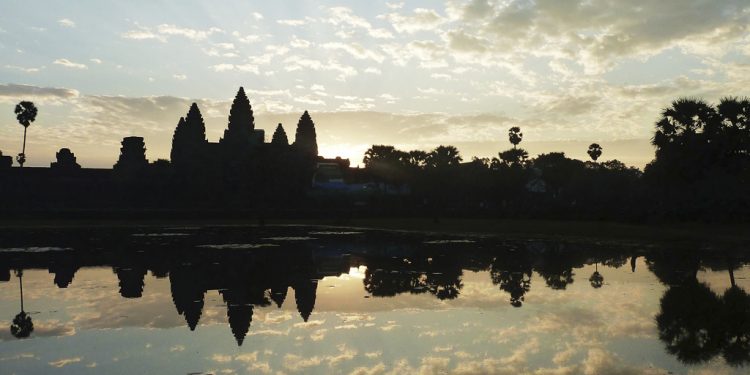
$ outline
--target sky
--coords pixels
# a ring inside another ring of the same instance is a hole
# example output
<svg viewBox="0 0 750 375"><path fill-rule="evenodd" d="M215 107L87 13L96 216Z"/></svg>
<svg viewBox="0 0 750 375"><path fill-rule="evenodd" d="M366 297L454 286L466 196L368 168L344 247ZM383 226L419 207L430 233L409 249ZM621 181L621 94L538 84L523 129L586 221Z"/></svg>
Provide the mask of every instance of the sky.
<svg viewBox="0 0 750 375"><path fill-rule="evenodd" d="M439 145L456 145L467 162L472 157L491 157L510 147L506 133L511 126L522 127L524 148L532 155L556 150L584 160L588 143L597 142L604 148L602 159L616 159L641 168L654 157L649 141L661 110L680 97L699 97L713 103L727 96L750 96L750 0L553 0L345 1L116 1L84 0L72 2L3 0L0 6L0 149L6 156L20 153L23 129L14 118L13 106L21 100L33 100L39 109L37 121L28 128L27 165L47 166L61 147L70 148L84 167L111 167L117 159L123 136L144 136L149 160L169 157L173 130L192 102L197 102L204 116L209 142L218 141L227 125L229 106L240 85L245 88L255 112L256 128L266 129L267 142L277 123L283 123L291 141L300 114L307 109L315 122L321 156L350 158L353 165L361 164L364 151L372 144L390 144L402 149L431 149Z"/></svg>

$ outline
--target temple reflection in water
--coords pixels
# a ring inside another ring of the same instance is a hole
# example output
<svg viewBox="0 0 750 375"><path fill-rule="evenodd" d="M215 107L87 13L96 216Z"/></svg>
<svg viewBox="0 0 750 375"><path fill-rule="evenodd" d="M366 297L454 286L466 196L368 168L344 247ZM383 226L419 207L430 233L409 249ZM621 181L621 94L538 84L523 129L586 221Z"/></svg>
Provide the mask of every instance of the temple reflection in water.
<svg viewBox="0 0 750 375"><path fill-rule="evenodd" d="M121 229L103 230L80 230L74 233L36 232L33 245L20 232L4 234L6 246L0 253L0 281L8 283L22 277L24 270L45 269L54 275L53 283L59 288L76 288L76 273L85 267L111 267L118 280L121 298L136 299L143 297L148 272L157 278L168 278L172 301L191 332L199 328L209 291L217 291L226 307L226 320L238 346L243 345L252 329L254 311L260 308L279 308L292 302L287 297L291 287L300 321L307 322L313 314L321 279L349 273L352 269L364 271L362 296L384 298L406 295L432 296L439 301L461 299L465 271L487 274L496 291L514 308L525 308L531 304L525 297L536 287L562 293L574 283L590 284L592 289L607 292L607 270L622 268L635 273L637 264L643 264L665 287L655 319L658 336L667 352L687 364L703 363L719 356L732 366L746 366L750 360L750 296L737 282L734 272L750 262L750 253L735 251L703 251L678 248L591 245L536 241L502 241L495 239L461 239L375 232L355 233L316 232L307 228L271 228L242 231L224 228L205 230L186 228L156 233ZM729 287L722 291L714 290L697 278L699 270L725 272ZM33 337L33 324L21 305L21 317L14 321L14 337ZM594 272L578 275L579 270L592 265Z"/></svg>

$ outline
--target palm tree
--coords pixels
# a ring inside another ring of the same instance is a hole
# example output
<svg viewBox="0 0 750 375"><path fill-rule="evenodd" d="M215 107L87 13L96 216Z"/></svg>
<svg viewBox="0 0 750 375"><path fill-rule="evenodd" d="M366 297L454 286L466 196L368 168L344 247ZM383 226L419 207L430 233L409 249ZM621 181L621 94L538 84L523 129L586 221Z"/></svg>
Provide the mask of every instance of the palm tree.
<svg viewBox="0 0 750 375"><path fill-rule="evenodd" d="M518 144L522 141L523 135L521 131L520 127L511 127L508 134L510 143L512 143L514 148L515 149Z"/></svg>
<svg viewBox="0 0 750 375"><path fill-rule="evenodd" d="M592 143L589 147L587 152L588 154L595 163L597 160L601 155L603 150L601 146L600 145L596 143Z"/></svg>
<svg viewBox="0 0 750 375"><path fill-rule="evenodd" d="M22 101L18 104L17 104L14 111L17 117L18 122L24 127L24 134L22 152L17 156L17 160L22 168L26 160L25 152L26 138L27 129L36 118L38 112L33 102L27 101Z"/></svg>
<svg viewBox="0 0 750 375"><path fill-rule="evenodd" d="M596 263L595 266L595 272L590 276L589 280L592 287L596 289L601 288L603 284L604 279L602 275L598 272L598 263Z"/></svg>
<svg viewBox="0 0 750 375"><path fill-rule="evenodd" d="M514 148L499 153L498 155L500 159L504 165L513 166L519 166L525 163L528 158L528 152L523 149Z"/></svg>
<svg viewBox="0 0 750 375"><path fill-rule="evenodd" d="M428 167L433 168L441 168L459 165L463 160L455 146L446 146L440 145L428 154L427 154L425 162Z"/></svg>
<svg viewBox="0 0 750 375"><path fill-rule="evenodd" d="M20 293L21 303L21 312L14 317L12 324L10 328L11 334L15 337L20 339L29 337L34 329L33 323L31 317L24 311L23 302L23 292L22 281L23 271L19 269L16 273L19 278Z"/></svg>

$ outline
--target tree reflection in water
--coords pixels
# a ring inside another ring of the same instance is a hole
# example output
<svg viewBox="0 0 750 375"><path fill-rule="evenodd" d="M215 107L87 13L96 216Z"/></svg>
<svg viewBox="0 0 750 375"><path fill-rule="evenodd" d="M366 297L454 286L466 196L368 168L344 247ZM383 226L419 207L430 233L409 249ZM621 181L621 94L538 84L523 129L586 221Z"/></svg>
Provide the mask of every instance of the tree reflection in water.
<svg viewBox="0 0 750 375"><path fill-rule="evenodd" d="M715 293L704 283L699 282L696 277L700 264L695 253L677 257L657 256L650 260L650 267L659 278L668 288L662 297L660 303L660 312L656 318L659 337L665 344L668 352L686 364L694 364L706 362L721 354L728 364L735 366L743 366L750 363L750 296L735 284L733 273L734 266L730 263L727 269L729 274L731 287L720 296Z"/></svg>
<svg viewBox="0 0 750 375"><path fill-rule="evenodd" d="M595 270L594 272L589 278L590 285L594 288L597 289L602 287L604 282L604 278L598 271L598 263L596 263L595 266Z"/></svg>
<svg viewBox="0 0 750 375"><path fill-rule="evenodd" d="M442 245L427 245L422 238L397 235L371 235L364 240L349 242L341 236L325 241L292 243L282 248L221 249L195 246L211 242L212 237L191 240L190 236L139 242L129 236L93 245L69 244L78 250L50 254L0 253L0 281L10 281L10 269L16 269L21 291L21 312L12 320L11 333L18 338L29 337L34 329L32 319L23 307L22 269L44 268L54 273L54 284L61 288L75 287L74 276L78 269L95 266L109 266L117 276L120 295L124 298L140 298L144 295L145 277L149 271L156 277L168 277L172 300L177 314L182 316L189 331L197 330L204 312L206 292L219 291L226 306L226 322L238 345L243 345L252 327L253 315L262 307L282 308L285 303L295 303L300 319L306 322L314 315L319 281L325 276L338 276L354 267L364 267L363 289L372 297L392 297L402 294L420 295L446 301L462 298L464 271L488 272L490 280L514 308L528 306L532 280L545 280L534 288L549 288L563 293L576 279L576 269L595 266L588 280L592 288L604 286L604 271L597 270L599 263L611 269L628 265L634 272L638 258L644 259L648 268L666 287L656 319L659 337L670 354L687 364L702 363L721 355L732 366L746 366L750 360L750 296L736 284L733 271L750 260L750 256L736 253L730 258L687 250L638 250L597 246L576 246L553 242L531 241L498 245L490 240L473 243ZM698 271L705 268L729 273L731 287L719 295L697 280ZM239 244L250 241L235 232L211 234ZM290 287L294 294L294 301L286 300ZM82 235L70 238L88 238Z"/></svg>
<svg viewBox="0 0 750 375"><path fill-rule="evenodd" d="M19 270L15 273L19 279L20 299L21 311L14 318L10 328L11 334L15 337L20 339L29 337L34 330L34 326L31 317L24 311L23 292L23 270Z"/></svg>

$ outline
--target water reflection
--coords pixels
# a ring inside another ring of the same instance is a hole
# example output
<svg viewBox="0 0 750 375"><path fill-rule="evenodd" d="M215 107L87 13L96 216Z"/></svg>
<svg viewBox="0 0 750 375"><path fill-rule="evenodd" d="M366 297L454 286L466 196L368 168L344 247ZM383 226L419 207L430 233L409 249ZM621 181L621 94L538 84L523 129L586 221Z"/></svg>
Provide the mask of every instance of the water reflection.
<svg viewBox="0 0 750 375"><path fill-rule="evenodd" d="M667 351L686 363L699 363L708 361L720 354L730 365L743 366L750 363L750 296L742 289L737 286L734 276L734 270L738 263L728 256L725 265L715 264L715 260L705 261L696 254L689 254L670 260L671 264L667 263L666 255L662 254L651 258L649 266L659 279L669 287L660 300L661 311L656 318L660 339L665 343ZM731 287L720 295L712 291L705 283L699 282L696 276L702 265L715 269L726 269Z"/></svg>
<svg viewBox="0 0 750 375"><path fill-rule="evenodd" d="M4 241L12 251L0 251L0 280L9 285L11 270L18 276L21 312L12 319L9 332L17 338L34 337L31 315L23 309L23 270L45 270L54 275L53 282L58 289L76 289L76 274L92 267L110 267L117 279L117 292L122 299L143 300L149 272L158 279L167 279L173 307L190 331L200 331L201 319L212 313L211 319L217 320L210 295L217 292L226 314L223 320L238 347L245 346L253 333L253 319L259 311L279 310L288 305L287 294L292 293L300 327L315 327L325 320L312 320L319 293L337 293L320 289L324 280L348 275L352 269L363 271L359 295L384 300L404 301L402 307L411 308L404 296L427 297L442 304L479 298L465 287L467 272L472 278L484 277L513 311L531 310L538 318L549 317L539 328L524 328L529 332L545 332L545 324L564 325L563 320L579 321L594 320L586 300L578 300L573 313L548 305L544 298L530 298L540 287L553 293L548 301L571 292L582 296L580 290L570 291L577 279L594 293L608 293L608 274L630 263L625 272L636 273L637 264L644 264L664 287L656 314L638 318L655 321L655 333L667 352L686 365L704 364L719 358L738 369L750 363L750 296L734 274L750 262L749 253L740 251L700 251L656 246L648 249L609 245L574 244L536 241L518 242L481 239L470 241L447 238L432 238L427 242L423 236L375 232L315 232L318 237L312 238L306 228L220 229L194 229L188 235L170 236L133 235L132 230L93 231L36 233L32 244L22 232L5 234ZM718 292L699 280L698 273L705 271L725 272L729 287ZM357 326L353 317L338 326L319 329L309 336L313 342L334 330L342 331L352 327L369 327L366 320ZM23 246L70 248L66 251L42 252L25 252ZM404 324L394 320L380 327L384 332ZM112 305L110 313L125 317L125 312ZM575 334L580 327L570 323L566 329ZM270 240L275 246L253 246ZM125 326L112 319L113 328ZM358 292L352 291L344 299L350 299ZM644 330L651 329L649 324L643 323Z"/></svg>
<svg viewBox="0 0 750 375"><path fill-rule="evenodd" d="M20 339L29 337L34 329L33 322L30 316L24 311L23 294L23 270L18 270L16 274L19 280L20 305L21 311L13 319L10 331L13 336Z"/></svg>

